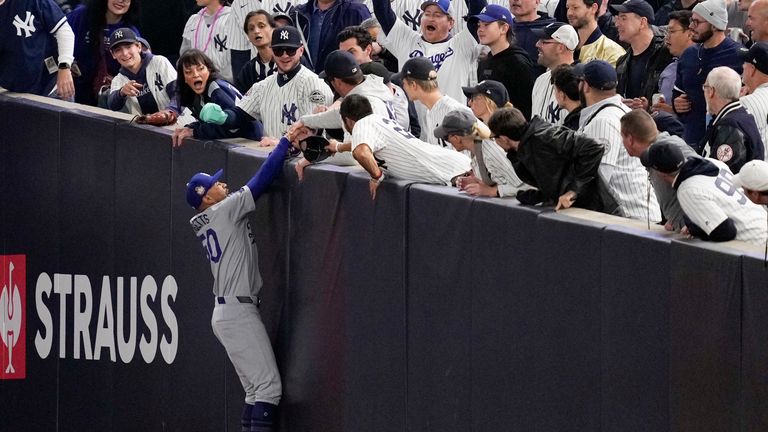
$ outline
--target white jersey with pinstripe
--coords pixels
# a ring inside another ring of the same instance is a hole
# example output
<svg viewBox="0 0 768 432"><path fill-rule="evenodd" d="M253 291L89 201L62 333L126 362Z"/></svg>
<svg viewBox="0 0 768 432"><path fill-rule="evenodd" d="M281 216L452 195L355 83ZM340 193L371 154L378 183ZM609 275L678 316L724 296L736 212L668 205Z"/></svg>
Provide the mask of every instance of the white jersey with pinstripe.
<svg viewBox="0 0 768 432"><path fill-rule="evenodd" d="M482 146L483 161L490 178L496 185L500 197L515 197L519 190L531 189L531 186L527 185L517 176L511 163L507 157L505 151L493 140L487 139L475 144ZM476 155L472 156L472 168L475 175L478 179L482 178Z"/></svg>
<svg viewBox="0 0 768 432"><path fill-rule="evenodd" d="M245 51L251 50L251 58L255 57L257 53L256 49L250 42L244 30L245 19L248 13L262 9L271 14L282 13L292 16L293 8L295 2L284 0L233 0L231 6L231 12L227 27L228 33L229 48L233 50Z"/></svg>
<svg viewBox="0 0 768 432"><path fill-rule="evenodd" d="M541 118L555 125L562 125L564 120L568 113L565 109L560 108L555 97L555 86L550 82L551 76L551 70L548 70L537 78L534 84L532 94L532 117L537 115Z"/></svg>
<svg viewBox="0 0 768 432"><path fill-rule="evenodd" d="M757 245L765 245L767 230L766 226L768 215L763 207L752 202L745 196L741 188L734 186L733 181L733 175L725 164L716 160L708 159L717 165L720 169L719 175L715 177L702 175L696 175L686 179L678 186L677 197L681 207L690 220L708 234L728 218L732 219L737 231L736 240L746 241Z"/></svg>
<svg viewBox="0 0 768 432"><path fill-rule="evenodd" d="M741 97L740 100L742 104L753 116L757 125L757 127L764 145L768 145L768 83L764 83L756 88L751 94ZM765 152L765 159L768 160L768 152Z"/></svg>
<svg viewBox="0 0 768 432"><path fill-rule="evenodd" d="M463 110L472 113L470 108L447 95L443 95L431 108L427 108L422 104L420 104L423 110L423 114L417 109L419 117L419 122L421 126L421 139L431 144L453 148L450 144L434 136L434 129L441 125L444 117L450 112L458 110Z"/></svg>
<svg viewBox="0 0 768 432"><path fill-rule="evenodd" d="M425 183L450 185L453 178L467 172L471 169L471 161L467 156L454 150L428 144L415 137L392 120L373 114L357 121L352 132L352 151L360 144L368 145L387 173L395 178Z"/></svg>
<svg viewBox="0 0 768 432"><path fill-rule="evenodd" d="M433 64L438 74L438 84L442 91L459 101L465 101L466 97L463 93L461 87L470 85L476 81L476 61L480 51L480 46L468 31L463 31L443 42L437 43L431 43L424 41L419 32L413 30L401 20L397 20L387 36L383 31L379 33L378 41L397 57L398 61L401 66L410 58L423 56L429 59Z"/></svg>
<svg viewBox="0 0 768 432"><path fill-rule="evenodd" d="M661 211L655 194L650 192L651 187L647 171L641 164L639 158L630 157L623 145L622 137L620 131L620 120L623 115L631 110L621 102L621 95L615 95L583 109L580 118L580 132L604 145L605 149L598 171L620 206L624 216L644 221L648 219L653 222L661 221ZM599 109L607 104L614 104L620 107L611 106ZM595 118L590 119L596 113Z"/></svg>
<svg viewBox="0 0 768 432"><path fill-rule="evenodd" d="M166 57L158 55L154 55L146 67L146 75L147 81L142 89L142 93L146 91L152 94L159 111L165 110L170 103L170 98L166 90L166 86L177 79L177 71ZM125 103L129 113L134 115L151 114L142 112L138 97L132 96L127 98ZM131 79L119 72L112 80L109 92L118 91Z"/></svg>
<svg viewBox="0 0 768 432"><path fill-rule="evenodd" d="M231 66L231 56L229 48L230 39L228 23L231 13L230 6L223 6L220 11L213 15L208 15L205 8L191 16L186 23L182 36L182 44L180 50L180 54L191 48L197 49L204 52L213 62L219 70L221 76L229 82L233 82L233 74ZM201 18L204 22L200 23Z"/></svg>
<svg viewBox="0 0 768 432"><path fill-rule="evenodd" d="M303 115L312 113L316 107L330 104L333 99L333 93L326 83L313 72L304 66L300 66L300 70L286 83L280 86L278 80L284 80L284 74L273 74L262 81L253 85L237 105L241 109L262 122L264 129L264 136L279 137L283 135L291 125Z"/></svg>

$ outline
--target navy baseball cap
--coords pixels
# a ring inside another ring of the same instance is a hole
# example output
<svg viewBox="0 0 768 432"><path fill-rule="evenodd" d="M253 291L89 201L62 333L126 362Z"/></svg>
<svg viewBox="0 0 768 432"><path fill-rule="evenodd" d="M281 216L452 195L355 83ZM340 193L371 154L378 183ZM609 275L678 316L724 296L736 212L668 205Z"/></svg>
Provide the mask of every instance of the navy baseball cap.
<svg viewBox="0 0 768 432"><path fill-rule="evenodd" d="M375 75L382 77L384 84L389 84L391 80L392 73L382 64L376 61L372 61L367 63L361 64L360 67L364 74L369 75Z"/></svg>
<svg viewBox="0 0 768 432"><path fill-rule="evenodd" d="M339 50L335 50L328 54L325 60L325 69L318 75L320 79L331 78L346 78L351 77L358 73L361 70L354 56L350 52Z"/></svg>
<svg viewBox="0 0 768 432"><path fill-rule="evenodd" d="M512 25L513 18L511 12L506 8L502 6L494 4L490 4L483 8L480 14L469 17L470 20L476 19L482 22L487 23L498 21L503 21L510 25Z"/></svg>
<svg viewBox="0 0 768 432"><path fill-rule="evenodd" d="M276 28L273 32L272 36L271 47L276 48L276 47L291 48L298 48L304 46L300 32L296 27L290 26L285 26L280 28Z"/></svg>
<svg viewBox="0 0 768 432"><path fill-rule="evenodd" d="M276 13L272 15L273 20L277 21L278 20L283 20L287 21L288 25L291 26L295 26L293 20L288 14L284 13Z"/></svg>
<svg viewBox="0 0 768 432"><path fill-rule="evenodd" d="M641 154L640 159L642 164L646 167L651 168L662 173L673 173L679 170L683 165L686 159L681 150L676 145L664 142L660 142L653 145Z"/></svg>
<svg viewBox="0 0 768 432"><path fill-rule="evenodd" d="M754 42L749 49L743 48L739 50L739 55L744 62L752 64L756 69L765 74L768 74L768 42Z"/></svg>
<svg viewBox="0 0 768 432"><path fill-rule="evenodd" d="M445 140L450 135L456 135L465 136L471 134L474 125L477 119L472 113L465 110L456 110L450 112L445 115L440 125L434 129L433 133L436 138Z"/></svg>
<svg viewBox="0 0 768 432"><path fill-rule="evenodd" d="M610 6L618 13L634 13L641 17L646 17L649 23L653 23L655 18L653 7L649 3L644 0L627 0L622 3Z"/></svg>
<svg viewBox="0 0 768 432"><path fill-rule="evenodd" d="M574 66L573 71L574 76L582 80L586 81L589 86L601 90L609 90L617 88L617 76L615 68L609 63L601 60L593 60L587 63L581 63Z"/></svg>
<svg viewBox="0 0 768 432"><path fill-rule="evenodd" d="M471 99L474 94L483 94L492 100L499 107L503 107L509 100L509 95L505 86L500 82L493 80L485 80L472 87L462 87L462 91L468 99Z"/></svg>
<svg viewBox="0 0 768 432"><path fill-rule="evenodd" d="M187 184L187 203L195 209L200 207L203 198L211 187L217 183L223 174L223 169L219 169L215 174L211 175L201 172L194 174Z"/></svg>
<svg viewBox="0 0 768 432"><path fill-rule="evenodd" d="M428 58L422 57L413 57L405 62L405 63L402 67L400 72L392 76L391 79L396 82L400 82L405 78L428 81L429 80L437 80L437 73L432 63Z"/></svg>
<svg viewBox="0 0 768 432"><path fill-rule="evenodd" d="M108 43L110 50L116 47L117 45L125 43L141 43L135 32L129 28L118 28L111 34L109 38Z"/></svg>
<svg viewBox="0 0 768 432"><path fill-rule="evenodd" d="M444 13L448 15L453 15L453 13L450 0L427 0L422 3L420 7L423 12L427 7L431 5L435 5L439 7L442 11Z"/></svg>

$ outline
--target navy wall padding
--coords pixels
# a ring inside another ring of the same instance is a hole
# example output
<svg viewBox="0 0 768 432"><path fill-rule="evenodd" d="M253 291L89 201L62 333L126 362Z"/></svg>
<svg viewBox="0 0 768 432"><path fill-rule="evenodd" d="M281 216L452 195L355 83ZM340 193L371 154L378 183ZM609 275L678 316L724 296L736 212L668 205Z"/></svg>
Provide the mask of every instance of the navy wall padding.
<svg viewBox="0 0 768 432"><path fill-rule="evenodd" d="M740 430L741 399L740 395L741 291L741 255L706 244L673 241L671 247L671 257L674 264L671 269L670 310L670 429L674 431L701 430Z"/></svg>
<svg viewBox="0 0 768 432"><path fill-rule="evenodd" d="M743 281L742 304L743 309L742 330L742 354L741 375L743 407L744 411L742 418L742 431L753 432L768 430L768 342L768 295L768 266L763 255L745 255L742 259L743 268L742 273Z"/></svg>

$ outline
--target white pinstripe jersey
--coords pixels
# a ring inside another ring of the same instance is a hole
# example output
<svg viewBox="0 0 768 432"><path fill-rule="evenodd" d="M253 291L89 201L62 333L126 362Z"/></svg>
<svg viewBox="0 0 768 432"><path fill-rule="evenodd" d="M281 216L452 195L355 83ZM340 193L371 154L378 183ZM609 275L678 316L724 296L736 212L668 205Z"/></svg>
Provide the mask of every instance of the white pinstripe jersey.
<svg viewBox="0 0 768 432"><path fill-rule="evenodd" d="M281 86L278 85L278 80L284 80L284 75L279 73L271 75L264 80L253 85L237 105L241 109L262 122L264 129L264 136L279 137L283 135L291 125L303 115L312 113L315 107L330 104L333 100L333 94L327 84L308 68L300 65L300 70L286 83Z"/></svg>
<svg viewBox="0 0 768 432"><path fill-rule="evenodd" d="M634 158L629 155L623 145L620 130L620 118L631 109L622 103L621 95L615 95L583 109L580 118L580 132L604 145L605 149L599 171L601 176L620 206L624 216L644 221L648 219L653 222L657 222L661 220L660 208L655 194L650 192L651 187L647 171L640 162L639 158ZM622 108L610 107L602 109L589 123L585 124L602 106L610 103L617 105Z"/></svg>
<svg viewBox="0 0 768 432"><path fill-rule="evenodd" d="M389 34L385 35L383 31L379 33L378 41L397 57L398 61L401 66L410 58L423 56L429 58L438 73L438 84L444 93L459 101L467 100L461 89L462 86L467 86L476 80L476 61L480 51L479 45L468 31L463 31L444 42L436 43L429 43L423 40L420 34L409 27L401 20L397 20Z"/></svg>
<svg viewBox="0 0 768 432"><path fill-rule="evenodd" d="M191 48L199 49L205 53L213 62L219 70L222 78L233 83L233 74L231 66L231 56L229 48L229 34L228 21L231 15L231 10L229 6L224 6L217 19L206 14L206 9L191 15L186 24L182 36L182 44L180 50L180 54ZM203 17L204 21L198 27L198 21Z"/></svg>
<svg viewBox="0 0 768 432"><path fill-rule="evenodd" d="M171 64L167 58L159 55L154 55L146 67L146 74L147 80L142 91L149 91L152 95L160 111L165 110L168 106L170 102L170 98L165 88L167 84L177 79L177 71ZM143 113L137 97L132 96L126 98L126 106L131 114L135 115L148 114L152 113ZM130 79L119 72L112 80L110 88L110 92L120 90Z"/></svg>
<svg viewBox="0 0 768 432"><path fill-rule="evenodd" d="M737 230L736 239L763 246L766 240L767 230L767 214L763 207L753 203L744 195L743 190L733 185L733 175L725 164L717 160L707 159L717 165L720 169L719 175L715 177L700 175L696 175L685 180L678 186L677 197L681 207L690 220L709 235L719 225L728 218L732 219Z"/></svg>
<svg viewBox="0 0 768 432"><path fill-rule="evenodd" d="M421 112L417 109L419 117L419 122L421 126L421 139L431 144L453 148L450 144L434 136L434 129L441 125L444 117L449 113L456 110L464 110L470 113L474 116L470 108L447 95L443 95L443 97L434 104L431 109L427 109L423 104L421 105L424 110L423 117Z"/></svg>
<svg viewBox="0 0 768 432"><path fill-rule="evenodd" d="M551 70L548 70L538 77L534 84L532 92L532 117L537 115L541 118L555 125L562 125L564 120L568 113L565 109L560 108L555 97L555 89L554 85L550 83L551 75Z"/></svg>
<svg viewBox="0 0 768 432"><path fill-rule="evenodd" d="M229 48L235 50L243 51L252 50L251 59L255 56L257 52L248 39L244 29L245 17L249 12L263 9L271 14L280 13L285 13L292 17L293 7L296 3L295 1L287 0L233 0L231 6L231 12L227 27L228 26Z"/></svg>
<svg viewBox="0 0 768 432"><path fill-rule="evenodd" d="M740 100L742 104L753 116L762 140L765 145L768 145L768 82L757 87L752 94L741 97ZM768 160L768 150L765 155L766 160Z"/></svg>
<svg viewBox="0 0 768 432"><path fill-rule="evenodd" d="M415 137L392 120L372 114L356 122L352 132L352 151L360 144L367 144L388 174L396 178L418 182L437 184L450 185L452 179L458 175L468 172L471 168L471 163L468 157L454 150L428 144Z"/></svg>
<svg viewBox="0 0 768 432"><path fill-rule="evenodd" d="M505 151L492 140L488 139L474 145L482 145L483 160L491 180L496 183L498 193L500 197L515 197L519 190L530 189L531 187L527 185L517 176L511 163L507 157ZM478 179L482 178L476 155L472 156L472 168L475 175Z"/></svg>
<svg viewBox="0 0 768 432"><path fill-rule="evenodd" d="M214 277L213 292L214 296L246 296L257 297L263 282L258 267L258 252L252 234L247 214L256 208L252 193L246 185L239 190L222 201L210 207L191 218L190 223L196 235L201 242L211 266L211 270Z"/></svg>

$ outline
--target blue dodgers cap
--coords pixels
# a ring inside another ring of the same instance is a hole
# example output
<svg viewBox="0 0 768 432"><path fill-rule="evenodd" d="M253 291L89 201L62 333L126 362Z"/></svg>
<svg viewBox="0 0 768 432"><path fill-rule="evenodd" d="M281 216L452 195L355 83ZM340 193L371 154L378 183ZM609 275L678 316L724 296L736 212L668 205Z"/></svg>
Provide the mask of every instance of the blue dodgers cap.
<svg viewBox="0 0 768 432"><path fill-rule="evenodd" d="M577 64L573 69L573 73L577 78L585 81L590 87L602 90L609 90L617 88L617 76L615 68L609 63L601 60L593 60L589 62Z"/></svg>
<svg viewBox="0 0 768 432"><path fill-rule="evenodd" d="M451 5L451 0L427 0L422 3L420 7L423 12L427 7L431 5L435 5L439 7L442 11L444 13L451 16L453 15L453 11Z"/></svg>
<svg viewBox="0 0 768 432"><path fill-rule="evenodd" d="M653 7L649 3L644 0L625 0L622 4L612 5L611 6L617 13L634 13L639 16L647 19L649 23L653 23L655 18Z"/></svg>
<svg viewBox="0 0 768 432"><path fill-rule="evenodd" d="M286 26L274 29L272 36L271 47L298 48L303 46L302 36L300 32L296 27L290 26Z"/></svg>
<svg viewBox="0 0 768 432"><path fill-rule="evenodd" d="M354 76L361 70L354 56L350 52L339 50L335 50L328 54L325 60L325 69L318 75L320 79L330 78L346 78Z"/></svg>
<svg viewBox="0 0 768 432"><path fill-rule="evenodd" d="M502 6L494 4L489 4L477 15L472 16L468 19L476 19L482 22L487 23L498 21L503 21L510 25L512 25L513 18L511 12L506 8Z"/></svg>
<svg viewBox="0 0 768 432"><path fill-rule="evenodd" d="M223 173L223 169L219 169L213 176L206 173L200 172L192 176L187 185L187 192L186 192L188 204L197 210L200 206L203 198L211 187L219 181Z"/></svg>

